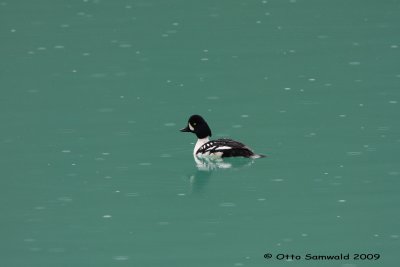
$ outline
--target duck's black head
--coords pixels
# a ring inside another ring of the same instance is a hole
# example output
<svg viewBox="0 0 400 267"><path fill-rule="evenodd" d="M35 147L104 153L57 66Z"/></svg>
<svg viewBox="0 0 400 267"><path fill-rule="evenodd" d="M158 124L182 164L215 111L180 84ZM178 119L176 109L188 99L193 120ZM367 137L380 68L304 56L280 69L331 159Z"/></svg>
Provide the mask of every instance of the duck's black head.
<svg viewBox="0 0 400 267"><path fill-rule="evenodd" d="M206 121L199 115L193 115L189 118L188 123L188 125L184 128L179 131L184 132L191 132L195 134L200 139L208 137L211 137L211 131Z"/></svg>

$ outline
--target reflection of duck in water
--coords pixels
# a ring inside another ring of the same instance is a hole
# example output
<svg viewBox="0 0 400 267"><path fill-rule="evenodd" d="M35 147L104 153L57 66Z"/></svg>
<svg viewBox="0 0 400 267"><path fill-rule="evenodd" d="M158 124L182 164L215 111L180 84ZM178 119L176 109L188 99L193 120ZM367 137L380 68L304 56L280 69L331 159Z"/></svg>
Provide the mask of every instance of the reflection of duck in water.
<svg viewBox="0 0 400 267"><path fill-rule="evenodd" d="M266 157L263 155L254 153L251 149L240 142L225 138L210 141L209 138L212 134L207 122L199 115L193 115L189 118L187 127L180 130L182 132L190 132L195 133L198 139L193 152L196 163L199 168L205 167L210 169L210 164L212 161L216 168L230 168L231 164L222 162L221 158L232 157L238 157L253 158L251 159Z"/></svg>
<svg viewBox="0 0 400 267"><path fill-rule="evenodd" d="M204 193L205 188L207 188L206 186L208 183L213 172L211 171L206 171L199 169L193 174L189 176L188 176L190 184L190 190L192 194L200 194Z"/></svg>
<svg viewBox="0 0 400 267"><path fill-rule="evenodd" d="M217 169L230 169L230 171L234 171L251 166L254 162L254 160L250 160L243 158L232 158L228 160L224 161L221 159L213 161L209 160L200 160L195 157L197 165L197 170L192 175L188 175L192 193L202 193L206 186L210 180L211 176L221 170Z"/></svg>

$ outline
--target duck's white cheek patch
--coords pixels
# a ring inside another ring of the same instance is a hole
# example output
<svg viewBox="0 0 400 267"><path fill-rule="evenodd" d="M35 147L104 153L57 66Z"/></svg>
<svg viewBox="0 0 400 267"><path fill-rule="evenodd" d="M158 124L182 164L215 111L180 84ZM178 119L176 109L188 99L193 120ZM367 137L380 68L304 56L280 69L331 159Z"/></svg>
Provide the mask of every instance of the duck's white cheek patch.
<svg viewBox="0 0 400 267"><path fill-rule="evenodd" d="M194 127L189 123L188 125L190 130L193 131L194 131Z"/></svg>

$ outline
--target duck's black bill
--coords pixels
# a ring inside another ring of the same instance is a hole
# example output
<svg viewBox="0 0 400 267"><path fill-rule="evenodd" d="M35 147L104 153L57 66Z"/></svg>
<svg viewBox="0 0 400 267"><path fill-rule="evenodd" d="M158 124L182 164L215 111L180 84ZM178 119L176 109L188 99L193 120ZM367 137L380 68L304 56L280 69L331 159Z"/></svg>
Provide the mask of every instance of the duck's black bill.
<svg viewBox="0 0 400 267"><path fill-rule="evenodd" d="M179 130L182 132L191 132L188 126Z"/></svg>

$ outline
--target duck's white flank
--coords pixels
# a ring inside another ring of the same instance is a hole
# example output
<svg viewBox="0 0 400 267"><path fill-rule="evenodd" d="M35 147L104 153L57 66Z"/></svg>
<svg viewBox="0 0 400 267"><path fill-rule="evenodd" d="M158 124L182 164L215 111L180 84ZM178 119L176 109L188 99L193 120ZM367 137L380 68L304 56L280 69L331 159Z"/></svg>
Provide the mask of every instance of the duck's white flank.
<svg viewBox="0 0 400 267"><path fill-rule="evenodd" d="M206 143L209 142L209 137L205 137L207 138L198 139L196 143L194 148L193 155L196 156L196 153L198 149Z"/></svg>

